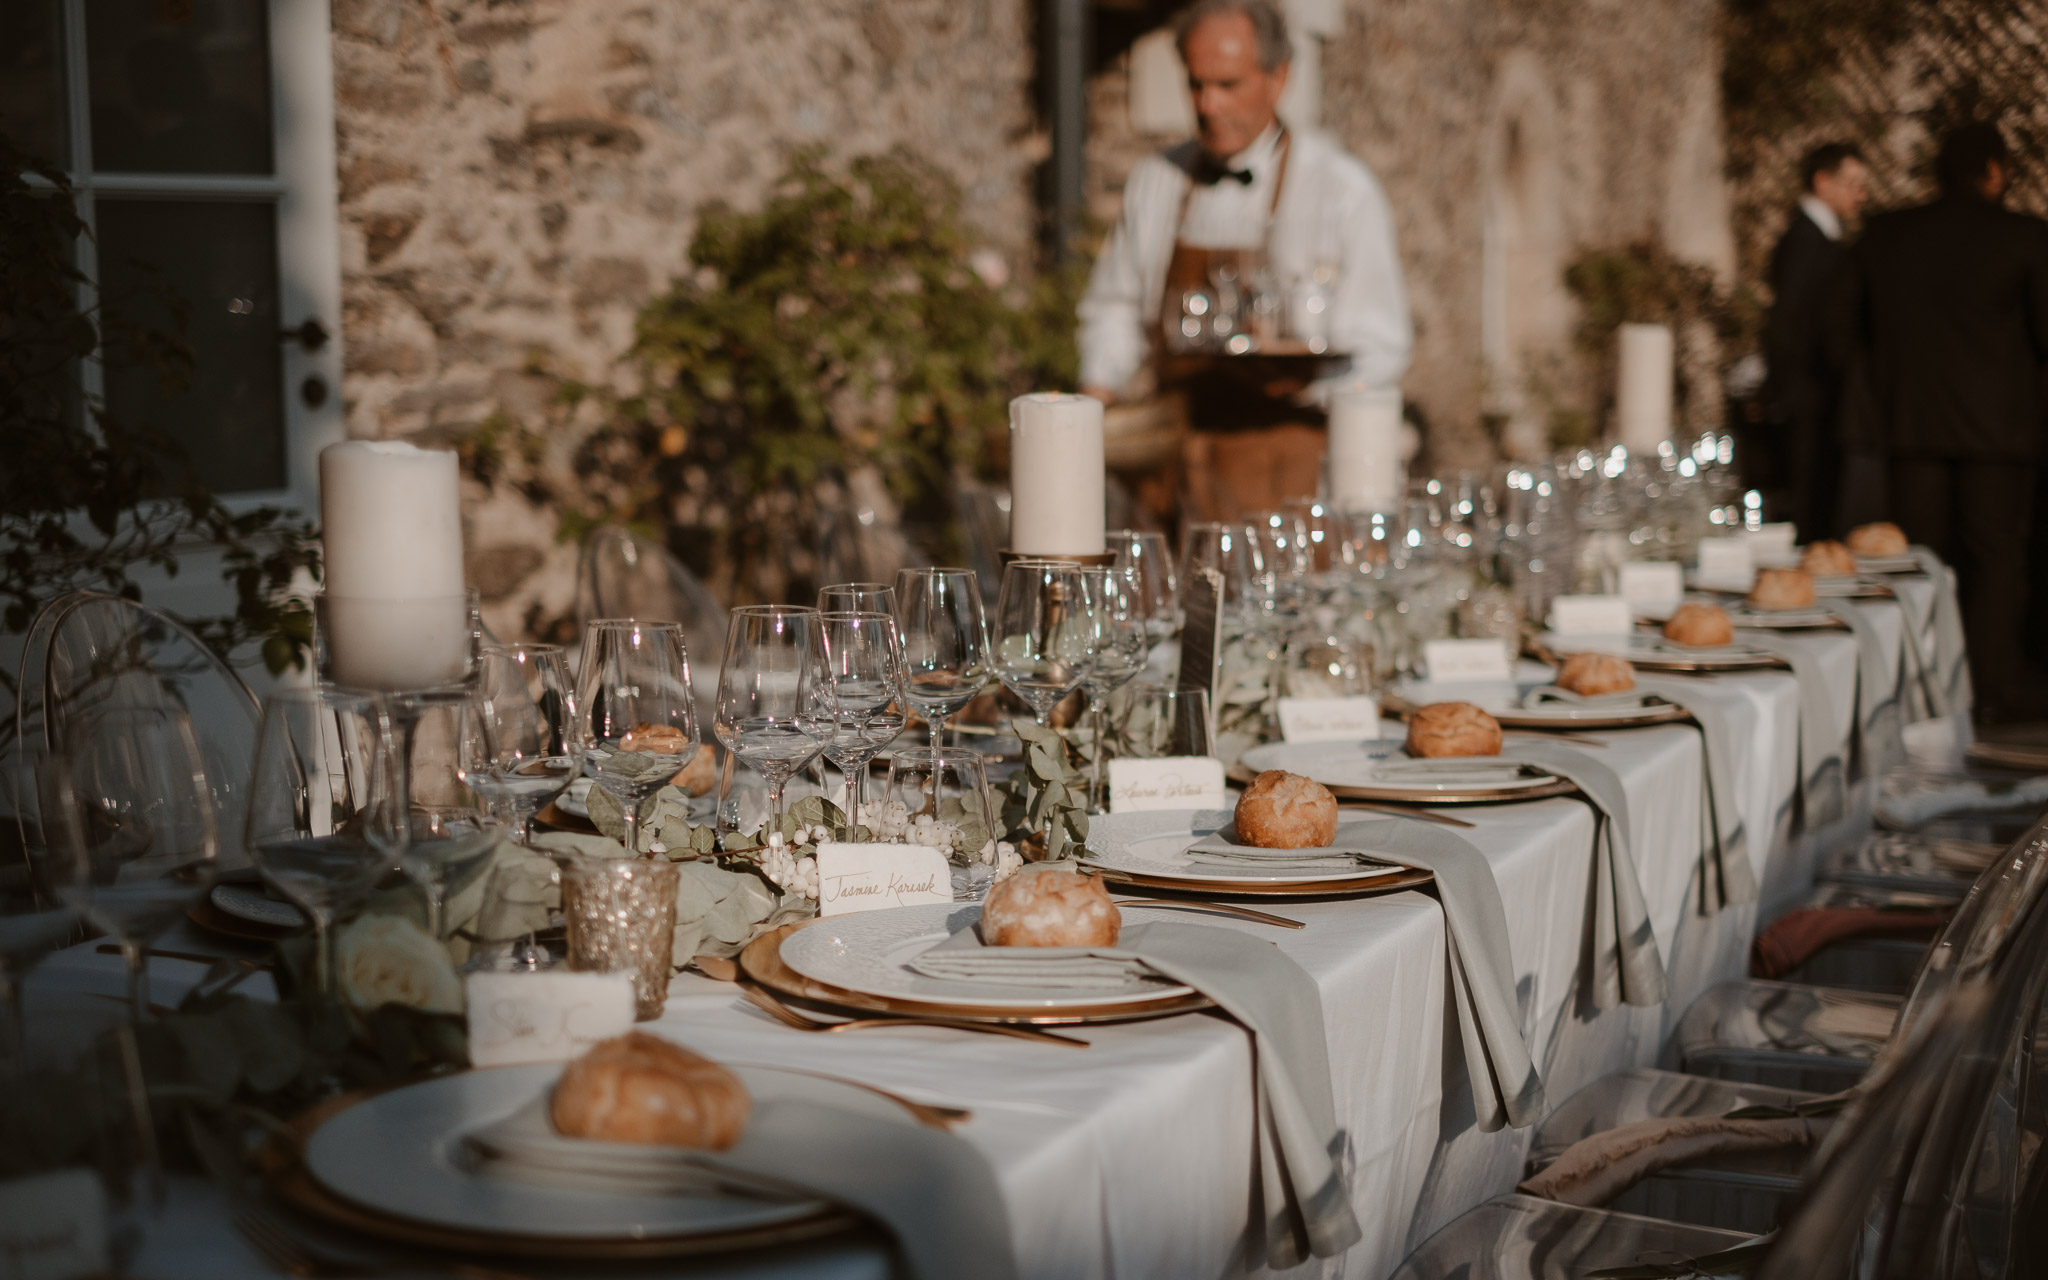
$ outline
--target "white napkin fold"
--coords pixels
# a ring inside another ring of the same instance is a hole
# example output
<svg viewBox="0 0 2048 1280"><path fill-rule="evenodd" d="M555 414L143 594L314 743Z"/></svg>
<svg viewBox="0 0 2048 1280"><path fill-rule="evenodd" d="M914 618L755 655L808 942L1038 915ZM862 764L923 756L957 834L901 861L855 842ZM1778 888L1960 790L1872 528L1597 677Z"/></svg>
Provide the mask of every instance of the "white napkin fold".
<svg viewBox="0 0 2048 1280"><path fill-rule="evenodd" d="M1502 757L1465 757L1409 758L1396 756L1376 762L1372 770L1375 779L1393 785L1456 785L1493 786L1511 783L1529 778L1529 773L1518 764L1504 761Z"/></svg>
<svg viewBox="0 0 2048 1280"><path fill-rule="evenodd" d="M1546 703L1558 703L1591 708L1621 710L1638 709L1655 704L1651 692L1640 687L1634 690L1602 695L1586 695L1554 685L1546 685L1533 688L1523 695L1522 704L1525 709L1535 709Z"/></svg>
<svg viewBox="0 0 2048 1280"><path fill-rule="evenodd" d="M1737 792L1728 768L1734 757L1734 739L1723 707L1702 692L1699 681L1713 677L1639 675L1638 686L1684 708L1702 735L1704 804L1701 825L1701 909L1704 914L1716 914L1721 908L1756 900L1759 890L1747 848L1747 835Z"/></svg>
<svg viewBox="0 0 2048 1280"><path fill-rule="evenodd" d="M1340 1165L1347 1137L1337 1128L1319 988L1311 977L1271 942L1233 929L1157 921L1125 928L1117 946L1100 948L985 947L974 927L964 930L908 962L913 971L948 980L1066 984L1146 971L1192 987L1210 998L1253 1036L1254 1045L1260 1235L1267 1266L1283 1270L1308 1258L1338 1256L1362 1237Z"/></svg>
<svg viewBox="0 0 2048 1280"><path fill-rule="evenodd" d="M723 1152L602 1142L564 1137L552 1131L544 1095L511 1116L465 1135L465 1147L484 1173L589 1190L685 1193L713 1190L770 1198L831 1200L868 1214L894 1235L914 1280L948 1280L965 1275L1013 1280L1017 1274L1002 1191L982 1153L962 1139L935 1129L813 1102L781 1098L758 1103L739 1142Z"/></svg>

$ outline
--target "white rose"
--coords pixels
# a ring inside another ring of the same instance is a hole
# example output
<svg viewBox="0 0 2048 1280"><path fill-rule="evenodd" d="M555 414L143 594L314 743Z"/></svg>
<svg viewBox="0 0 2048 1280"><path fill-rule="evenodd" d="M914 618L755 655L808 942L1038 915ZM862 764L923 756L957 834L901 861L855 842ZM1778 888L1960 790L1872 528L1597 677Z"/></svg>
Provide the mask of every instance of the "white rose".
<svg viewBox="0 0 2048 1280"><path fill-rule="evenodd" d="M349 1004L366 1011L391 1002L436 1013L461 1013L464 1007L463 988L444 947L412 921L398 916L373 915L360 917L341 930L336 943L338 980L342 995Z"/></svg>

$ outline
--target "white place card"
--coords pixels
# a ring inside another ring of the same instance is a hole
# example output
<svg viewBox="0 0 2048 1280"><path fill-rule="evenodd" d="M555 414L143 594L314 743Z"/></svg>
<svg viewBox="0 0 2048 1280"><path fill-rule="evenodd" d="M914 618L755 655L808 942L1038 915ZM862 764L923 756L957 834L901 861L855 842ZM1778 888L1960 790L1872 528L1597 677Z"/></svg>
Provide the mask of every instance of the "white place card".
<svg viewBox="0 0 2048 1280"><path fill-rule="evenodd" d="M1628 599L1621 595L1560 595L1553 600L1551 630L1564 635L1597 635L1628 634L1633 628L1634 612Z"/></svg>
<svg viewBox="0 0 2048 1280"><path fill-rule="evenodd" d="M1511 680L1512 672L1506 642L1498 638L1433 639L1425 643L1425 662L1429 680L1434 683L1481 680Z"/></svg>
<svg viewBox="0 0 2048 1280"><path fill-rule="evenodd" d="M561 969L539 972L471 973L466 980L471 1065L480 1067L569 1060L598 1042L633 1029L636 1013L632 977L628 972L590 973Z"/></svg>
<svg viewBox="0 0 2048 1280"><path fill-rule="evenodd" d="M108 1245L108 1225L104 1191L99 1178L88 1169L69 1169L0 1182L0 1274L12 1280L72 1280L111 1273Z"/></svg>
<svg viewBox="0 0 2048 1280"><path fill-rule="evenodd" d="M1368 696L1344 696L1340 697L1281 697L1277 703L1277 714L1283 740L1289 742L1353 741L1378 738L1380 734L1378 699Z"/></svg>
<svg viewBox="0 0 2048 1280"><path fill-rule="evenodd" d="M1214 757L1179 756L1143 759L1119 757L1108 762L1111 811L1118 813L1153 810L1229 808L1223 763Z"/></svg>
<svg viewBox="0 0 2048 1280"><path fill-rule="evenodd" d="M1746 536L1754 555L1758 558L1790 556L1795 552L1796 526L1793 522L1775 522L1761 525L1747 532Z"/></svg>
<svg viewBox="0 0 2048 1280"><path fill-rule="evenodd" d="M817 849L821 915L830 916L911 904L953 901L951 873L944 855L936 849L921 845L823 842Z"/></svg>
<svg viewBox="0 0 2048 1280"><path fill-rule="evenodd" d="M1675 606L1684 596L1683 568L1676 562L1631 562L1620 564L1618 592L1633 608Z"/></svg>
<svg viewBox="0 0 2048 1280"><path fill-rule="evenodd" d="M1703 539L1699 544L1698 559L1699 574L1702 581L1720 583L1747 583L1754 575L1755 560L1752 545L1745 537Z"/></svg>

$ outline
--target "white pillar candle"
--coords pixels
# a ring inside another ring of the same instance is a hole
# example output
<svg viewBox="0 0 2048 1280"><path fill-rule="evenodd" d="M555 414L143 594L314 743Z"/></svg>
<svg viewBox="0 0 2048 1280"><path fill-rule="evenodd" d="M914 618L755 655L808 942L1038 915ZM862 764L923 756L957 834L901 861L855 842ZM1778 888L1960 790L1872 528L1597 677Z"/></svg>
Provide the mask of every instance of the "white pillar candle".
<svg viewBox="0 0 2048 1280"><path fill-rule="evenodd" d="M351 441L327 447L320 456L326 647L334 680L355 687L397 691L430 687L461 677L467 665L471 638L464 587L457 456L453 452L421 449L403 442Z"/></svg>
<svg viewBox="0 0 2048 1280"><path fill-rule="evenodd" d="M1399 390L1356 387L1340 391L1333 397L1329 417L1326 458L1329 505L1340 511L1349 509L1388 512L1397 509L1404 482L1401 455L1402 396Z"/></svg>
<svg viewBox="0 0 2048 1280"><path fill-rule="evenodd" d="M1096 556L1104 553L1106 520L1103 405L1092 397L1057 393L1032 393L1011 401L1010 475L1012 492L1009 551L1026 556Z"/></svg>
<svg viewBox="0 0 2048 1280"><path fill-rule="evenodd" d="M1657 446L1671 439L1674 389L1674 345L1672 331L1664 325L1624 324L1618 328L1618 366L1616 413L1618 442L1632 453L1656 454Z"/></svg>

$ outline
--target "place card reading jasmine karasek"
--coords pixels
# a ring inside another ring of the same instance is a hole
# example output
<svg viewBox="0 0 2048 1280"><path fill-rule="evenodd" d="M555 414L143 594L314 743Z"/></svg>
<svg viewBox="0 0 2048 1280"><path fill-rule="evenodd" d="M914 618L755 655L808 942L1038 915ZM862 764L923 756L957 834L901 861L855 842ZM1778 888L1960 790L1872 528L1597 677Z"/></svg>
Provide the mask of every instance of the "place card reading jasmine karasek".
<svg viewBox="0 0 2048 1280"><path fill-rule="evenodd" d="M817 854L821 916L830 916L905 905L953 901L951 872L941 851L923 845L825 842L819 845Z"/></svg>

